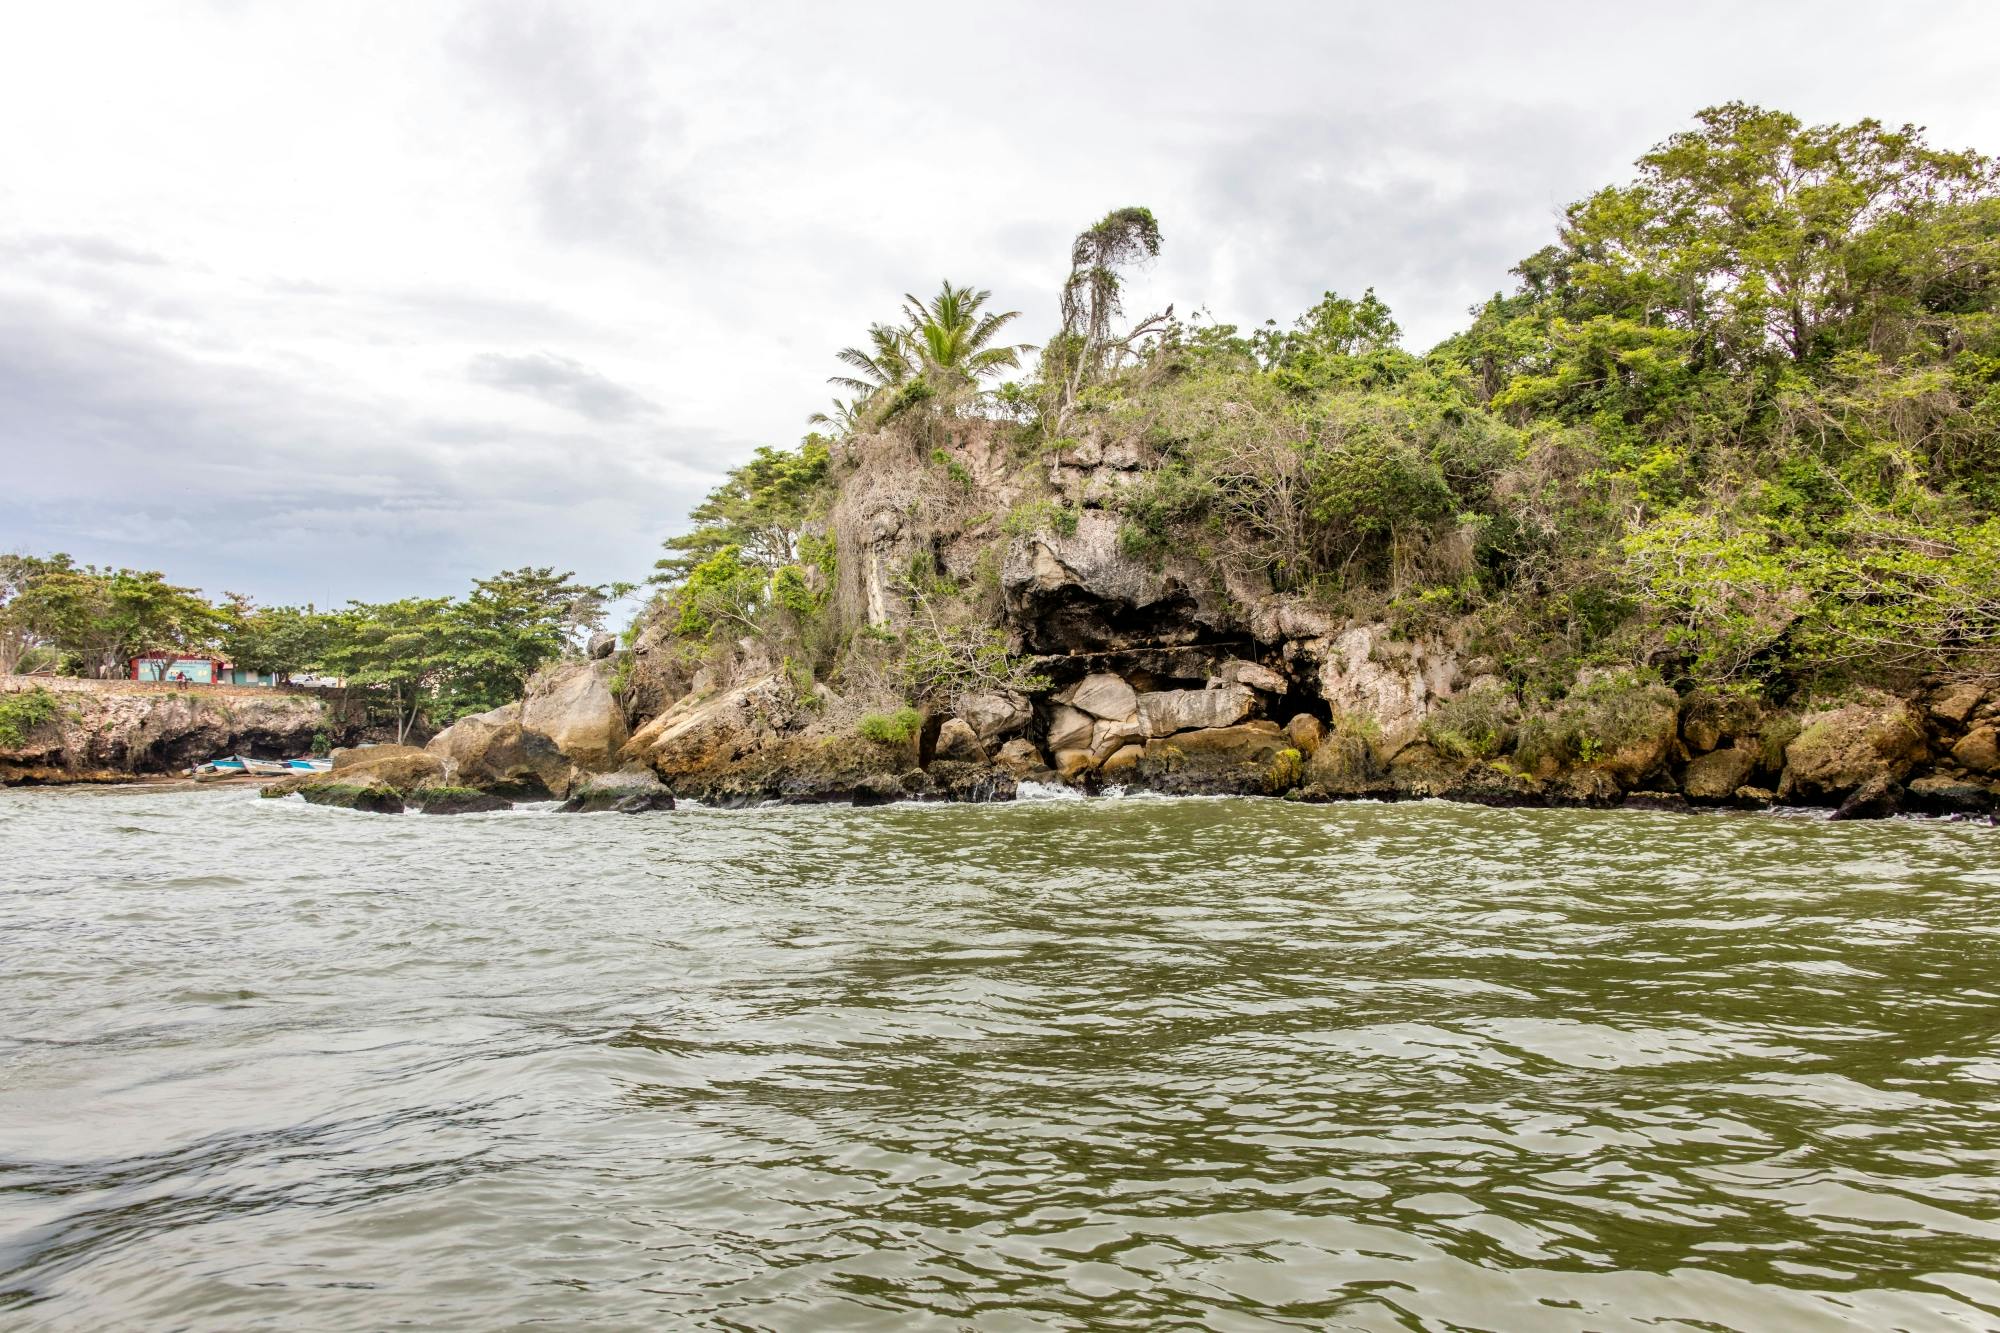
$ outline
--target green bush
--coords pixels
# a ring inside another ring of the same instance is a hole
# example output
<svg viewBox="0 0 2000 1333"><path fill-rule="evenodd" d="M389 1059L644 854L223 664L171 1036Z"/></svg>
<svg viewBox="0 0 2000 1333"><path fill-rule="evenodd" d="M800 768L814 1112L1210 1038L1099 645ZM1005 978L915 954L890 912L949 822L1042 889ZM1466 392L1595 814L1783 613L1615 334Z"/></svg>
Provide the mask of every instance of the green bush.
<svg viewBox="0 0 2000 1333"><path fill-rule="evenodd" d="M857 734L863 739L886 746L908 745L915 738L922 725L922 717L915 709L906 707L889 714L869 714L862 717L856 725Z"/></svg>
<svg viewBox="0 0 2000 1333"><path fill-rule="evenodd" d="M60 710L59 702L54 694L39 685L26 691L0 695L0 747L12 748L22 744L28 734L56 717Z"/></svg>
<svg viewBox="0 0 2000 1333"><path fill-rule="evenodd" d="M1504 689L1488 685L1448 699L1431 712L1423 727L1424 737L1442 753L1466 759L1488 759L1503 753L1513 738L1513 722L1517 711L1512 698Z"/></svg>

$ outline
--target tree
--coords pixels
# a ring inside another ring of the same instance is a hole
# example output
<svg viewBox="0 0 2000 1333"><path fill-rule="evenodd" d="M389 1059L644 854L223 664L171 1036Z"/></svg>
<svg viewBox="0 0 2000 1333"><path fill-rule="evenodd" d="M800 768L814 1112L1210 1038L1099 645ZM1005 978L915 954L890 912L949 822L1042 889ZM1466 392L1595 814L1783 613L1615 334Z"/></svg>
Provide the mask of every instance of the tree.
<svg viewBox="0 0 2000 1333"><path fill-rule="evenodd" d="M2000 239L1971 225L1966 206L1991 195L1997 179L1992 161L1976 153L1933 150L1915 125L1892 130L1871 119L1848 125L1807 126L1789 114L1733 102L1698 112L1699 128L1676 134L1639 160L1640 176L1632 185L1606 189L1570 209L1562 235L1563 296L1575 316L1600 313L1681 329L1694 337L1690 352L1703 362L1745 371L1779 360L1815 362L1841 345L1870 344L1896 335L1901 324L1919 315L1932 289L2000 259Z"/></svg>
<svg viewBox="0 0 2000 1333"><path fill-rule="evenodd" d="M854 370L855 374L830 376L828 383L857 395L844 409L851 418L880 411L894 394L918 381L921 367L907 329L877 322L868 329L868 348L847 347L837 353L837 358Z"/></svg>
<svg viewBox="0 0 2000 1333"><path fill-rule="evenodd" d="M814 412L808 419L809 425L830 427L840 438L851 436L864 428L868 421L868 404L866 396L858 395L853 398L844 400L837 397L832 400L831 411Z"/></svg>
<svg viewBox="0 0 2000 1333"><path fill-rule="evenodd" d="M450 607L447 618L454 631L446 648L453 665L447 684L454 712L483 711L523 696L528 678L600 623L606 589L577 583L572 572L557 573L552 567L525 567L477 580L469 596Z"/></svg>
<svg viewBox="0 0 2000 1333"><path fill-rule="evenodd" d="M37 642L26 621L25 608L17 609L17 600L36 576L48 568L49 562L21 554L0 554L0 675L12 674Z"/></svg>
<svg viewBox="0 0 2000 1333"><path fill-rule="evenodd" d="M799 538L808 520L816 515L825 502L831 455L825 437L811 435L794 451L761 446L746 463L730 472L690 515L696 527L663 543L670 554L657 562L654 582L676 584L727 546L735 546L744 557L768 573L798 560Z"/></svg>
<svg viewBox="0 0 2000 1333"><path fill-rule="evenodd" d="M310 606L257 608L241 595L230 594L230 605L225 611L221 648L233 665L252 672L272 674L280 683L288 683L292 677L319 666L333 640L333 619Z"/></svg>
<svg viewBox="0 0 2000 1333"><path fill-rule="evenodd" d="M49 558L28 576L9 604L9 618L29 634L40 639L96 677L107 678L124 674L129 658L147 653L211 649L222 624L218 612L194 589L167 583L161 572L76 566L66 554Z"/></svg>
<svg viewBox="0 0 2000 1333"><path fill-rule="evenodd" d="M373 691L388 701L393 711L398 744L404 743L418 720L436 708L443 690L462 666L461 627L453 618L449 598L423 598L375 604L355 603L336 615L324 665L351 686Z"/></svg>
<svg viewBox="0 0 2000 1333"><path fill-rule="evenodd" d="M992 292L953 285L947 279L928 303L906 293L904 311L908 321L908 341L920 359L922 372L938 395L954 398L1003 370L1018 368L1020 352L1032 349L1026 344L1006 345L993 342L1002 329L1019 317L1019 311L981 313Z"/></svg>
<svg viewBox="0 0 2000 1333"><path fill-rule="evenodd" d="M1115 333L1115 322L1122 313L1123 269L1158 257L1162 242L1160 227L1149 208L1130 206L1114 210L1075 237L1072 248L1072 268L1061 294L1062 331L1045 350L1042 376L1057 392L1052 424L1059 434L1084 384L1097 375L1147 333L1155 331L1173 314L1171 305L1162 315L1147 318L1121 336Z"/></svg>

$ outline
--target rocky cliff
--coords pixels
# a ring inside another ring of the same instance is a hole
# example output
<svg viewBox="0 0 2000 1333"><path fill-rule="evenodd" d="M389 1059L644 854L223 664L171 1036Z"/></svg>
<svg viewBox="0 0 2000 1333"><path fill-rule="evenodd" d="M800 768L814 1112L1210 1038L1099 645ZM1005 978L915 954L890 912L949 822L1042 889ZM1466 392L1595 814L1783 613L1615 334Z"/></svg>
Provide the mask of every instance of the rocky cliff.
<svg viewBox="0 0 2000 1333"><path fill-rule="evenodd" d="M234 754L276 759L310 752L317 737L336 744L360 739L360 729L346 721L336 703L320 696L263 690L198 688L183 691L128 682L8 678L0 682L0 702L46 701L47 707L24 709L26 724L13 727L0 745L0 784L121 780L138 776L175 773L215 757Z"/></svg>
<svg viewBox="0 0 2000 1333"><path fill-rule="evenodd" d="M606 758L614 726L602 698L588 761L574 743L554 746L573 769L644 765L679 793L720 801L1004 798L1023 780L1189 793L1248 793L1307 799L1438 797L1485 802L1757 807L1782 802L1840 807L1853 817L1907 810L1984 815L2000 797L1994 742L2000 699L1977 683L1916 679L1777 707L1742 694L1674 690L1641 669L1583 669L1558 699L1530 701L1450 618L1415 627L1336 611L1192 550L1136 555L1123 539L1116 498L1154 463L1137 441L1087 440L1027 461L1009 456L998 432L980 422L957 430L926 459L906 438L887 433L850 438L837 456L827 527L837 555L829 612L858 643L826 679L805 679L772 644L744 637L691 668L688 646L655 628L637 640L630 735ZM892 646L870 658L867 639L890 645L940 620L992 628L1039 677L1030 689L971 683L924 699L906 736L858 725L863 710L903 702Z"/></svg>

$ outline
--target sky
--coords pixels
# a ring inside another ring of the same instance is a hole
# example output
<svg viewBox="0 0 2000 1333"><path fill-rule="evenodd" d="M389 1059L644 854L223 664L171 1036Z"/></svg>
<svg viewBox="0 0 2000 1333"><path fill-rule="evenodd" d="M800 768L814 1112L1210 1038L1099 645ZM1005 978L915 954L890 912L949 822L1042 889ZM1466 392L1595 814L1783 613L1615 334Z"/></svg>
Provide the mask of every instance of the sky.
<svg viewBox="0 0 2000 1333"><path fill-rule="evenodd" d="M1565 204L1629 175L1632 160L1711 104L1737 98L1824 120L1921 123L1937 145L2000 151L2000 5L1984 3L1302 3L757 4L518 2L19 4L0 27L0 548L165 571L176 581L278 604L454 593L499 568L550 564L592 581L640 578L704 492L760 444L792 445L830 395L835 351L943 279L990 288L1030 343L1052 330L1071 236L1112 207L1143 203L1161 219L1164 253L1131 287L1130 310L1174 306L1240 324L1291 320L1326 290L1377 289L1418 351L1463 325L1467 308L1510 285L1509 266L1549 241Z"/></svg>

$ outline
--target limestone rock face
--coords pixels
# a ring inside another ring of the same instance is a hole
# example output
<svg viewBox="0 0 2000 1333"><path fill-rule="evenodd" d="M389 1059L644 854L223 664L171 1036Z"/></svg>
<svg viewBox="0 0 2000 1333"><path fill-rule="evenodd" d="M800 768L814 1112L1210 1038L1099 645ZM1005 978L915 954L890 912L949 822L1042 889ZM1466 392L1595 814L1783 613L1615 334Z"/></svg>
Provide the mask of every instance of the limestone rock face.
<svg viewBox="0 0 2000 1333"><path fill-rule="evenodd" d="M1680 705L1681 720L1680 731L1688 750L1695 754L1703 754L1716 749L1733 737L1754 735L1762 719L1763 707L1754 700L1743 696L1722 694L1706 689L1688 696Z"/></svg>
<svg viewBox="0 0 2000 1333"><path fill-rule="evenodd" d="M566 759L585 771L607 769L629 737L623 709L609 687L615 667L608 661L594 660L585 662L559 662L540 671L529 681L520 716L521 727L547 736Z"/></svg>
<svg viewBox="0 0 2000 1333"><path fill-rule="evenodd" d="M1281 673L1257 663L1239 659L1223 663L1217 674L1217 680L1224 685L1238 684L1270 694L1281 695L1289 690L1291 682Z"/></svg>
<svg viewBox="0 0 2000 1333"><path fill-rule="evenodd" d="M1462 671L1455 653L1431 639L1397 640L1384 624L1355 625L1333 636L1299 645L1303 652L1319 661L1318 682L1320 695L1335 713L1371 719L1379 730L1383 752L1391 754L1416 736L1432 706L1455 693Z"/></svg>
<svg viewBox="0 0 2000 1333"><path fill-rule="evenodd" d="M1147 736L1162 737L1182 731L1228 727L1248 716L1256 704L1252 690L1238 684L1210 690L1174 690L1150 692L1138 696L1138 716Z"/></svg>
<svg viewBox="0 0 2000 1333"><path fill-rule="evenodd" d="M1953 746L1951 753L1954 761L1962 767L1977 773L1992 773L2000 769L2000 731L1991 725L1975 728Z"/></svg>
<svg viewBox="0 0 2000 1333"><path fill-rule="evenodd" d="M1668 686L1652 686L1629 696L1615 724L1616 738L1597 766L1627 791L1660 772L1674 755L1676 743L1677 697ZM1605 731L1614 731L1613 725L1607 725Z"/></svg>
<svg viewBox="0 0 2000 1333"><path fill-rule="evenodd" d="M1033 707L1025 696L1015 691L994 689L972 692L961 697L958 702L958 714L973 730L982 745L989 745L1022 729L1033 719Z"/></svg>
<svg viewBox="0 0 2000 1333"><path fill-rule="evenodd" d="M1778 790L1781 799L1823 803L1839 801L1874 781L1899 783L1927 753L1923 728L1906 704L1883 695L1805 717L1801 733L1785 748L1786 764Z"/></svg>
<svg viewBox="0 0 2000 1333"><path fill-rule="evenodd" d="M1732 748L1712 750L1689 762L1683 781L1683 789L1690 800L1708 803L1721 803L1732 799L1737 790L1748 782L1756 767L1756 756L1746 749Z"/></svg>
<svg viewBox="0 0 2000 1333"><path fill-rule="evenodd" d="M522 705L512 704L461 719L432 739L425 750L443 764L443 782L525 795L564 796L574 780L574 767L548 736L521 726Z"/></svg>
<svg viewBox="0 0 2000 1333"><path fill-rule="evenodd" d="M265 758L291 757L308 752L317 733L352 731L334 721L321 698L273 690L266 694L243 690L221 694L136 687L124 690L122 682L53 681L24 684L18 688L46 690L56 698L57 710L48 721L28 729L17 745L0 748L0 783L19 780L58 781L176 772L224 755L247 754Z"/></svg>
<svg viewBox="0 0 2000 1333"><path fill-rule="evenodd" d="M1122 677L1113 673L1101 672L1089 675L1075 685L1055 696L1058 702L1066 704L1100 719L1123 720L1134 718L1137 711L1137 695L1129 683Z"/></svg>
<svg viewBox="0 0 2000 1333"><path fill-rule="evenodd" d="M985 762L987 757L972 726L956 716L945 721L939 729L933 756L940 760L979 763Z"/></svg>
<svg viewBox="0 0 2000 1333"><path fill-rule="evenodd" d="M1114 514L1086 509L1078 514L1075 531L1067 536L1046 531L1016 543L1009 549L1002 573L1002 589L1012 598L1044 597L1068 591L1078 592L1098 601L1145 609L1174 595L1176 590L1170 581L1143 563L1127 558L1120 547L1120 522Z"/></svg>

